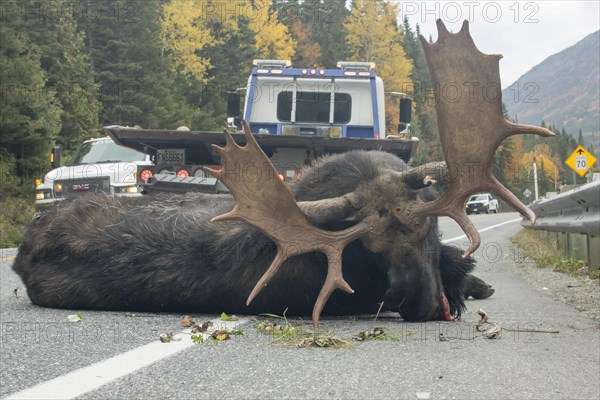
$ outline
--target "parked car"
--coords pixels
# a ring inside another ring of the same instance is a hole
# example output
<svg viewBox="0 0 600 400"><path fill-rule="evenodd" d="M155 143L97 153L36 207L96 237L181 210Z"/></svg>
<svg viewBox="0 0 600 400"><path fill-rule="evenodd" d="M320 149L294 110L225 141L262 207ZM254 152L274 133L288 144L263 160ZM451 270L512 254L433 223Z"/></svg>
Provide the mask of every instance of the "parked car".
<svg viewBox="0 0 600 400"><path fill-rule="evenodd" d="M500 208L498 200L494 198L491 194L487 193L478 194L471 196L465 205L466 211L468 215L473 213L478 214L483 212L488 213L491 211L498 213Z"/></svg>

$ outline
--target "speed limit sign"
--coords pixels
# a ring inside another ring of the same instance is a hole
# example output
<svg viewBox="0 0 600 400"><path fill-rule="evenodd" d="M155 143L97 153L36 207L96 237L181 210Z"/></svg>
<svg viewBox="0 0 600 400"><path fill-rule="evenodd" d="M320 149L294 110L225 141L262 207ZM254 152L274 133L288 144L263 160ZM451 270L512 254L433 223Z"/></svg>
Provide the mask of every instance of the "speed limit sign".
<svg viewBox="0 0 600 400"><path fill-rule="evenodd" d="M566 164L581 176L584 176L587 172L594 164L596 162L596 158L584 148L582 146L578 146L569 157L566 161Z"/></svg>

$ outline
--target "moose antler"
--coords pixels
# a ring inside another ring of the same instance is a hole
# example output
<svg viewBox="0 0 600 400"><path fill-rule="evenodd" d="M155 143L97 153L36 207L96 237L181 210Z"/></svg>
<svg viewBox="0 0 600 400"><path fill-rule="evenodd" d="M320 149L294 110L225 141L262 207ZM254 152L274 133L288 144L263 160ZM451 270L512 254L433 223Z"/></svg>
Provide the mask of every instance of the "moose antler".
<svg viewBox="0 0 600 400"><path fill-rule="evenodd" d="M441 198L433 202L416 205L411 211L417 215L427 215L440 214L453 218L462 228L472 243L464 254L465 258L478 248L480 241L479 233L466 215L464 203L468 196L479 191L489 191L505 201L534 223L536 215L494 177L491 170L492 157L502 141L513 134L537 134L541 136L554 136L552 132L544 128L510 123L503 117L499 68L500 55L489 55L481 53L475 45L469 31L468 21L465 20L460 31L454 35L449 32L441 20L437 20L438 40L434 43L429 43L420 35L430 73L435 95L437 117L442 145L451 183L449 188Z"/></svg>
<svg viewBox="0 0 600 400"><path fill-rule="evenodd" d="M317 332L320 313L331 294L338 288L350 293L354 292L342 275L342 252L346 245L355 239L369 232L370 228L367 223L361 222L345 230L332 232L317 228L308 221L285 184L279 178L277 172L254 138L245 120L243 128L247 144L243 147L237 145L229 132L225 131L226 146L222 148L213 144L213 148L221 155L222 170L204 169L228 186L236 201L233 210L227 213L213 218L211 222L227 220L241 220L257 228L271 239L277 245L277 254L268 269L255 286L248 298L248 305L275 275L285 260L293 256L315 251L319 251L325 254L328 260L328 270L326 279L314 306L312 316L315 332Z"/></svg>

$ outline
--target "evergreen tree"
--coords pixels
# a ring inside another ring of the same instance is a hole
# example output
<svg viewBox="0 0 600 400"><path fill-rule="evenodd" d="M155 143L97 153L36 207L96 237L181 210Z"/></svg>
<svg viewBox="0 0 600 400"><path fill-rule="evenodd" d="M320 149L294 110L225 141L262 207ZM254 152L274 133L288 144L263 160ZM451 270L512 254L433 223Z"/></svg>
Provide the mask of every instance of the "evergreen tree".
<svg viewBox="0 0 600 400"><path fill-rule="evenodd" d="M580 128L578 131L577 145L580 146L585 146L584 138L583 137L582 131Z"/></svg>
<svg viewBox="0 0 600 400"><path fill-rule="evenodd" d="M39 48L28 40L28 26L23 19L17 17L4 20L0 26L0 73L1 91L0 132L0 167L3 178L7 176L17 176L27 183L47 169L49 151L57 136L60 129L60 108L56 100L56 93L47 86L48 76L41 66ZM14 190L3 181L1 191L4 195L8 195Z"/></svg>
<svg viewBox="0 0 600 400"><path fill-rule="evenodd" d="M417 114L420 114L422 107L427 99L427 95L431 89L431 82L423 48L419 40L420 32L418 23L416 26L416 34L412 31L407 17L405 17L403 23L403 33L404 35L402 44L407 57L412 61L413 67L411 73L411 77L414 87L413 98L415 102Z"/></svg>
<svg viewBox="0 0 600 400"><path fill-rule="evenodd" d="M75 19L75 13L79 12L77 4L70 0L28 0L20 4L31 9L39 7L38 17L24 20L30 40L40 49L41 66L46 71L47 77L46 87L51 91L55 92L61 109L61 128L58 139L58 143L68 150L76 147L85 139L99 131L98 115L100 110L99 93L98 86L94 81L93 72L88 55L85 51L83 36L82 32L78 31Z"/></svg>
<svg viewBox="0 0 600 400"><path fill-rule="evenodd" d="M95 18L84 18L88 49L101 87L102 110L100 116L101 124L139 125L145 128L173 128L180 125L191 125L194 113L187 105L174 80L169 73L170 63L161 46L159 19L160 3L156 1L133 2L114 0L94 0Z"/></svg>
<svg viewBox="0 0 600 400"><path fill-rule="evenodd" d="M302 15L306 15L308 19L308 25L315 41L319 46L321 52L318 62L320 66L327 68L335 68L338 61L348 60L351 56L351 54L344 39L347 33L344 23L350 14L350 10L346 6L346 0L315 0L311 1L307 0L302 3Z"/></svg>
<svg viewBox="0 0 600 400"><path fill-rule="evenodd" d="M248 77L252 68L252 62L257 56L253 41L255 33L249 27L249 19L241 15L237 20L237 29L230 37L228 41L216 45L211 49L206 49L206 55L211 57L212 66L208 71L208 82L202 86L201 95L193 104L198 104L203 111L211 116L211 121L205 121L201 129L213 129L210 127L222 127L226 120L226 110L225 93L246 87ZM214 34L219 37L223 35L223 31L229 29L218 21L209 22L209 27ZM194 92L192 87L189 92Z"/></svg>
<svg viewBox="0 0 600 400"><path fill-rule="evenodd" d="M420 133L419 139L418 150L415 159L414 164L417 165L423 164L428 162L444 160L444 158L437 122L435 111L433 104L426 103L422 111L418 116L418 121Z"/></svg>
<svg viewBox="0 0 600 400"><path fill-rule="evenodd" d="M419 39L420 33L418 23L416 26L416 34L412 29L406 17L403 22L403 40L402 44L408 58L412 61L413 67L411 74L415 112L411 127L412 135L419 137L420 141L419 146L419 151L415 160L415 164L420 164L433 161L438 161L443 159L443 154L436 119L435 109L432 103L428 103L429 97L431 93L431 83L428 69L423 49Z"/></svg>

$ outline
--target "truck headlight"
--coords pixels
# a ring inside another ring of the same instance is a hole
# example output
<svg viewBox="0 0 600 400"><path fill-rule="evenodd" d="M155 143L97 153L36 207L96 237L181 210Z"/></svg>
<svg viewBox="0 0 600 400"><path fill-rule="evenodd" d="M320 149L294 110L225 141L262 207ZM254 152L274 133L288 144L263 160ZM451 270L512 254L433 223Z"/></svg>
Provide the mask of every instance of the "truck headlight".
<svg viewBox="0 0 600 400"><path fill-rule="evenodd" d="M36 200L42 200L51 198L51 191L49 190L42 190L40 191L36 191Z"/></svg>
<svg viewBox="0 0 600 400"><path fill-rule="evenodd" d="M140 191L137 185L133 185L135 186L127 186L115 187L115 193L121 194L125 194L127 193L131 194L135 193L139 193Z"/></svg>

